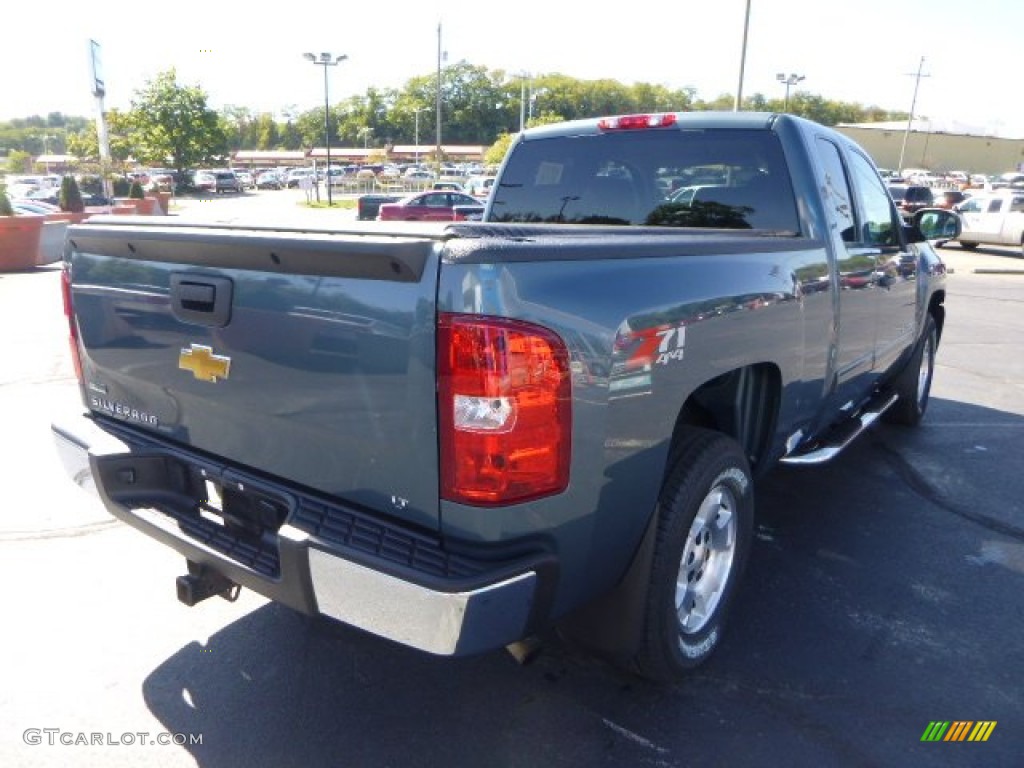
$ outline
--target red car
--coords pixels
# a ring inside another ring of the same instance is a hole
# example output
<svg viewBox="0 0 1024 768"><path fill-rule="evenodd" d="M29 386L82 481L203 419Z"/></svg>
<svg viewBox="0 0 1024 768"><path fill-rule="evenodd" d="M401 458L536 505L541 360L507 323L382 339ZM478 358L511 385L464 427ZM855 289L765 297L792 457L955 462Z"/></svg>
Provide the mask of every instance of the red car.
<svg viewBox="0 0 1024 768"><path fill-rule="evenodd" d="M483 206L478 199L460 192L444 191L429 191L408 196L397 202L381 204L377 219L383 221L444 221L463 220L469 214L483 211ZM457 215L454 209L457 205L460 209Z"/></svg>

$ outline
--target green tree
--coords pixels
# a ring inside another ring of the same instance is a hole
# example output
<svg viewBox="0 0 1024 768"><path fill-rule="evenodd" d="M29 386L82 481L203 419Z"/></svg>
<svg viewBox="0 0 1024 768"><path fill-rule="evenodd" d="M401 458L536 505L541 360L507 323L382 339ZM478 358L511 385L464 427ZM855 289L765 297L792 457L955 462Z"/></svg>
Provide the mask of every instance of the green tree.
<svg viewBox="0 0 1024 768"><path fill-rule="evenodd" d="M276 148L280 142L277 123L273 119L271 115L264 113L259 116L256 127L256 148L260 150L272 150Z"/></svg>
<svg viewBox="0 0 1024 768"><path fill-rule="evenodd" d="M22 150L13 150L8 153L7 160L7 172L14 174L22 174L30 172L32 164L32 157L30 153Z"/></svg>
<svg viewBox="0 0 1024 768"><path fill-rule="evenodd" d="M292 119L288 119L279 130L280 141L280 145L283 149L294 151L302 148L302 139L301 135Z"/></svg>
<svg viewBox="0 0 1024 768"><path fill-rule="evenodd" d="M154 165L169 165L181 173L195 166L223 161L227 153L227 140L216 112L208 108L206 94L197 86L188 86L177 83L176 70L172 69L159 74L136 93L132 103L131 115L137 160Z"/></svg>
<svg viewBox="0 0 1024 768"><path fill-rule="evenodd" d="M504 133L498 137L497 141L486 150L484 156L484 162L488 165L497 165L502 162L510 147L514 138L514 134Z"/></svg>
<svg viewBox="0 0 1024 768"><path fill-rule="evenodd" d="M112 108L106 114L106 120L111 158L115 166L123 165L134 153L134 127L131 115ZM88 162L99 163L99 148L95 122L84 124L79 131L68 136L68 151L77 157Z"/></svg>
<svg viewBox="0 0 1024 768"><path fill-rule="evenodd" d="M221 127L224 133L228 147L233 151L256 148L256 119L252 111L248 108L234 105L226 105L221 112Z"/></svg>

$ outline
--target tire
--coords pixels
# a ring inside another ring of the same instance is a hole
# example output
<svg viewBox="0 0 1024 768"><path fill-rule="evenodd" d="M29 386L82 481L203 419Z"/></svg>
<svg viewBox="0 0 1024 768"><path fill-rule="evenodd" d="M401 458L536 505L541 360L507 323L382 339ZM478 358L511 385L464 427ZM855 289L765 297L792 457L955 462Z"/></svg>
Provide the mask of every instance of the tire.
<svg viewBox="0 0 1024 768"><path fill-rule="evenodd" d="M978 248L979 243L975 242L964 241L960 241L959 244L961 248L965 250L972 251Z"/></svg>
<svg viewBox="0 0 1024 768"><path fill-rule="evenodd" d="M938 343L937 326L931 314L926 317L925 325L911 358L894 382L894 390L898 398L897 402L885 412L883 417L886 422L912 427L917 426L924 417L928 404Z"/></svg>
<svg viewBox="0 0 1024 768"><path fill-rule="evenodd" d="M718 645L749 551L753 526L753 482L747 461L738 443L718 433L694 428L679 447L659 497L654 549L638 649L632 665L640 675L659 682L673 682L706 661Z"/></svg>

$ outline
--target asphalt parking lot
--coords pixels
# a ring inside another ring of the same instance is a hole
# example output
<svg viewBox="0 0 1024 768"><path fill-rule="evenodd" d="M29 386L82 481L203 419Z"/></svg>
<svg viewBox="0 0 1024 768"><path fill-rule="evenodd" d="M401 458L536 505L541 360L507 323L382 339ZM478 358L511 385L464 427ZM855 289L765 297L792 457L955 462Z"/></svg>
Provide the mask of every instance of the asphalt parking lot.
<svg viewBox="0 0 1024 768"><path fill-rule="evenodd" d="M521 668L505 653L453 661L423 655L341 626L312 621L246 592L236 604L213 599L191 610L175 601L173 581L184 569L180 557L119 523L65 479L53 450L48 424L61 411L78 407L55 266L0 276L0 403L7 428L0 443L0 469L5 491L0 507L0 577L4 584L4 631L0 633L0 765L11 766L539 766L1016 766L1024 753L1024 349L1024 261L1019 250L984 248L969 254L952 245L939 251L950 268L947 316L928 416L919 430L878 427L825 468L779 469L759 484L757 537L742 592L722 647L710 663L677 687L655 687L624 674L552 637L536 662ZM223 222L294 203L291 193L269 192L181 205L179 214ZM996 722L984 743L921 742L933 721ZM162 731L202 744L151 745ZM296 216L352 217L348 211L302 211Z"/></svg>

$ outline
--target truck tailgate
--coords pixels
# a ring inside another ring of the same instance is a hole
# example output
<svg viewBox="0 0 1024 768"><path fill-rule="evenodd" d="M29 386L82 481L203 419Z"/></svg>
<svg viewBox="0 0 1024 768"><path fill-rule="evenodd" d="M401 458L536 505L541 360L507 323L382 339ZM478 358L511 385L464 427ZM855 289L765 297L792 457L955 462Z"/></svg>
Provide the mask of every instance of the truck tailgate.
<svg viewBox="0 0 1024 768"><path fill-rule="evenodd" d="M97 415L112 418L213 456L434 530L438 527L438 483L435 386L435 300L440 229L394 236L354 229L345 233L113 223L108 219L71 228L68 244L73 304L82 350L83 386L87 406Z"/></svg>

